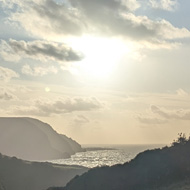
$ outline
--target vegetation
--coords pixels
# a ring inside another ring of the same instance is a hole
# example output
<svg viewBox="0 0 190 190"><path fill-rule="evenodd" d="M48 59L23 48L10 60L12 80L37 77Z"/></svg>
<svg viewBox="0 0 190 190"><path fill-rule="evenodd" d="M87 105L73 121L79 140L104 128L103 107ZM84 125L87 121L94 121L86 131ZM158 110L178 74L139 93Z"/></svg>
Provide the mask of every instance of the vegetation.
<svg viewBox="0 0 190 190"><path fill-rule="evenodd" d="M129 162L122 165L116 165L111 167L107 167L95 168L90 170L82 175L83 176L76 177L72 180L63 188L51 188L51 190L170 190L174 190L190 189L190 138L186 138L185 134L180 133L178 138L174 141L170 147L165 147L161 149L148 150L137 155L134 159Z"/></svg>
<svg viewBox="0 0 190 190"><path fill-rule="evenodd" d="M172 146L183 145L189 143L190 143L190 135L188 139L184 133L179 133L178 136L177 140L174 140L172 144Z"/></svg>
<svg viewBox="0 0 190 190"><path fill-rule="evenodd" d="M0 190L6 190L4 187L4 186L0 180Z"/></svg>

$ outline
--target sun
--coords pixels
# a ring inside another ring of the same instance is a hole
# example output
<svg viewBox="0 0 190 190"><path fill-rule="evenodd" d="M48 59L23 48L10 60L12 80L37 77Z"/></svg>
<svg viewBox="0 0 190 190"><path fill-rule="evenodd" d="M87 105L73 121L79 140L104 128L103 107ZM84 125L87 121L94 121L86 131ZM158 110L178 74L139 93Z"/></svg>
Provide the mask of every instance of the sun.
<svg viewBox="0 0 190 190"><path fill-rule="evenodd" d="M84 59L81 61L77 63L77 68L79 73L86 76L96 78L108 78L114 71L123 54L127 52L128 50L124 43L117 39L102 38L98 37L86 36L82 36L84 37L72 39L70 42L73 48L80 50L84 55Z"/></svg>

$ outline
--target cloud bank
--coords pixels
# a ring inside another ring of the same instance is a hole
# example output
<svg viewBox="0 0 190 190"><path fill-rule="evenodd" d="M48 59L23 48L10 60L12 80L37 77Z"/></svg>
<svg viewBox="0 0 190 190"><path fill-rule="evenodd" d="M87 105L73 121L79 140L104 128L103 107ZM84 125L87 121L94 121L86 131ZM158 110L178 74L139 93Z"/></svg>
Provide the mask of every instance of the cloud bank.
<svg viewBox="0 0 190 190"><path fill-rule="evenodd" d="M186 109L187 110L180 109L182 110L172 110L174 111L167 110L163 108L157 107L159 106L152 105L151 107L151 111L156 114L157 114L162 117L166 119L175 119L186 120L190 120L190 110Z"/></svg>
<svg viewBox="0 0 190 190"><path fill-rule="evenodd" d="M159 20L152 20L146 16L136 16L134 11L140 7L139 1L131 0L80 0L70 0L59 3L52 0L38 0L30 2L30 1L22 2L14 1L18 8L17 11L11 14L11 18L12 22L18 22L27 31L36 36L46 39L51 39L62 38L69 36L81 36L86 34L101 35L105 36L122 37L136 41L142 40L152 43L156 43L165 42L165 40L172 40L190 37L190 33L188 29L175 27L169 22L163 19ZM150 2L153 8L160 7L170 10L176 5L176 1L166 0L159 1L151 0ZM37 28L35 23L39 23ZM26 54L25 49L21 48ZM42 54L46 54L44 50ZM62 57L57 59L64 59ZM60 56L56 54L56 56Z"/></svg>
<svg viewBox="0 0 190 190"><path fill-rule="evenodd" d="M74 99L69 98L67 99L61 99L53 101L42 101L40 100L36 101L34 105L27 107L14 107L13 109L13 113L21 115L26 115L45 116L50 116L56 114L60 114L76 112L92 111L101 109L103 106L101 102L95 98L72 98ZM84 117L79 119L83 119L84 121Z"/></svg>
<svg viewBox="0 0 190 190"><path fill-rule="evenodd" d="M140 122L144 124L148 124L152 125L157 124L164 124L170 121L171 120L190 120L190 109L181 109L175 110L177 109L170 110L163 108L160 107L155 105L151 105L150 107L150 111L149 113L136 116L136 119Z"/></svg>

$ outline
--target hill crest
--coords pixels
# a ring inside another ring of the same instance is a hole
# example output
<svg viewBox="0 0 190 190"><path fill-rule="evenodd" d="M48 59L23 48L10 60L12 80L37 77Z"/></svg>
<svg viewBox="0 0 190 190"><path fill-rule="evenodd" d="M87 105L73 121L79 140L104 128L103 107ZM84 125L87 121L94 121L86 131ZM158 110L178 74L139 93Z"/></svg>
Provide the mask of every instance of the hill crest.
<svg viewBox="0 0 190 190"><path fill-rule="evenodd" d="M10 156L15 156L22 159L29 160L43 160L58 159L70 157L71 155L75 153L83 150L79 144L75 141L62 134L59 134L48 124L36 119L27 117L0 117L0 153Z"/></svg>

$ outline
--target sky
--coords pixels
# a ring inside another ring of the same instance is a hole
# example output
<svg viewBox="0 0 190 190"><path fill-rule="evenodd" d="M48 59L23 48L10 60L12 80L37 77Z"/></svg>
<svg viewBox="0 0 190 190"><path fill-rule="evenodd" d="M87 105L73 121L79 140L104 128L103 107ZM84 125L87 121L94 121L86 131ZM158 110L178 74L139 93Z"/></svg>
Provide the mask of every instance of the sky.
<svg viewBox="0 0 190 190"><path fill-rule="evenodd" d="M0 0L0 117L33 117L50 124L57 132L62 133L74 139L81 144L163 144L172 142L180 132L190 135L190 52L190 15L189 10L190 0L80 0Z"/></svg>

